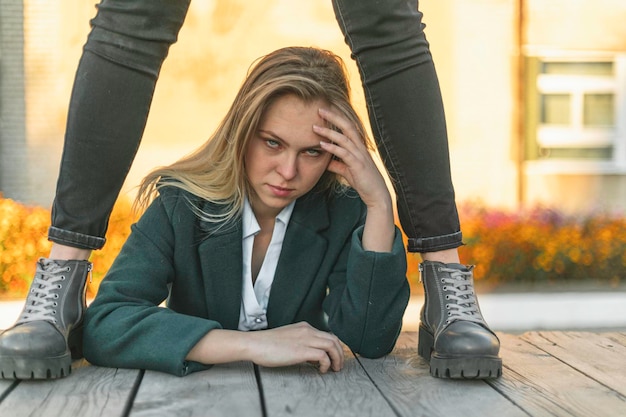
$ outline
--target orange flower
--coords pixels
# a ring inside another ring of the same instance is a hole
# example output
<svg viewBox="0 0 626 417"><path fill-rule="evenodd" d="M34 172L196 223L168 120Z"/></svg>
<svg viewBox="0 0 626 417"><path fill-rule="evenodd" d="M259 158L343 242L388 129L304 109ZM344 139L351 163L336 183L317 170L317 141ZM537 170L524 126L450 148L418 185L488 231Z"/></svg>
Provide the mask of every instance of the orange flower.
<svg viewBox="0 0 626 417"><path fill-rule="evenodd" d="M581 281L585 280L604 281L611 286L619 285L626 277L626 219L600 213L580 217L566 216L553 209L539 207L528 210L510 211L490 209L475 203L460 205L459 211L465 245L458 249L463 263L476 265L474 272L476 281L489 287L511 283L545 283ZM51 244L46 238L50 220L50 211L43 208L26 206L0 196L0 297L25 297L33 277L37 258L48 254ZM130 232L130 226L138 219L128 200L120 199L115 206L110 219L106 245L102 250L94 251L91 259L94 264L92 281L88 287L89 295L95 295L99 284L116 257ZM418 270L419 255L407 253L408 270L407 274L413 292L421 292Z"/></svg>

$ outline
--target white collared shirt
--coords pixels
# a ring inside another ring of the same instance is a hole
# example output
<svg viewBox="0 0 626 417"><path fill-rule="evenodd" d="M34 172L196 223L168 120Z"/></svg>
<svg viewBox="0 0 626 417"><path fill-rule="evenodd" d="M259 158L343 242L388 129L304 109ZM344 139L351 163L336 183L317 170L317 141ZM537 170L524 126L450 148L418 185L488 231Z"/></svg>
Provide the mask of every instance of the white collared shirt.
<svg viewBox="0 0 626 417"><path fill-rule="evenodd" d="M267 328L268 324L266 315L270 292L288 224L295 205L295 200L281 211L276 218L271 240L256 280L253 286L251 266L254 238L261 230L247 198L244 202L242 222L243 232L242 246L243 250L242 301L238 330L258 330Z"/></svg>

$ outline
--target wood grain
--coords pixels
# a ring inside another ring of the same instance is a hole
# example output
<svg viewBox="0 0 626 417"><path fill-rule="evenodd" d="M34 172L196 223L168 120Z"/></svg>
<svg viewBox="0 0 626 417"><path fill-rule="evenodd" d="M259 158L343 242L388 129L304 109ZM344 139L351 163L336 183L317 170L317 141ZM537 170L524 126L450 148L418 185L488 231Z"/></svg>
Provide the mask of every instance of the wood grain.
<svg viewBox="0 0 626 417"><path fill-rule="evenodd" d="M430 376L428 363L417 355L417 333L403 333L400 338L392 355L382 359L372 360L363 358L359 359L374 383L393 406L399 416L443 416L447 417L461 415L465 417L474 416L480 417L489 416L525 416L527 415L482 380L455 380L434 378Z"/></svg>
<svg viewBox="0 0 626 417"><path fill-rule="evenodd" d="M557 358L571 367L626 397L626 346L619 345L614 339L615 334L607 333L598 334L587 332L532 332L524 334L522 339Z"/></svg>
<svg viewBox="0 0 626 417"><path fill-rule="evenodd" d="M139 372L135 370L120 370L109 368L103 368L91 366L83 360L72 363L72 374L66 378L54 380L23 380L0 405L0 416L57 416L61 417L72 416L100 416L104 417L115 416L121 416Z"/></svg>
<svg viewBox="0 0 626 417"><path fill-rule="evenodd" d="M208 370L191 374L184 377L179 377L157 372L147 371L144 376L132 407L130 416L192 416L207 417L262 416L260 398L252 364L245 362L237 362L232 364L217 365Z"/></svg>
<svg viewBox="0 0 626 417"><path fill-rule="evenodd" d="M315 416L368 417L366 416L378 417L395 416L393 411L380 393L372 383L352 353L346 349L344 367L340 372L329 372L323 375L312 365L306 364L281 368L259 368L261 383L264 395L268 417L283 416L300 416L304 417Z"/></svg>
<svg viewBox="0 0 626 417"><path fill-rule="evenodd" d="M10 394L15 385L19 384L19 381L7 380L2 379L1 381L0 379L0 402L6 397Z"/></svg>
<svg viewBox="0 0 626 417"><path fill-rule="evenodd" d="M245 362L222 365L180 378L161 373L94 367L83 361L74 362L72 375L63 379L44 381L20 381L0 380L0 417L49 416L113 417L140 416L242 416L246 417L303 416L373 416L380 417L403 416L482 416L512 417L575 416L626 416L626 332L556 332L536 331L518 335L497 333L502 343L501 354L504 366L503 376L496 380L447 380L430 377L427 363L416 354L417 334L403 332L393 353L380 359L365 359L346 352L347 361L343 370L322 375L314 366L306 364L281 368L261 368Z"/></svg>
<svg viewBox="0 0 626 417"><path fill-rule="evenodd" d="M578 416L582 417L595 416L626 416L626 402L622 396L549 354L524 340L534 336L527 334L520 337L509 335L501 335L502 347L502 355L504 359L504 377L491 383L494 388L501 392L531 416Z"/></svg>

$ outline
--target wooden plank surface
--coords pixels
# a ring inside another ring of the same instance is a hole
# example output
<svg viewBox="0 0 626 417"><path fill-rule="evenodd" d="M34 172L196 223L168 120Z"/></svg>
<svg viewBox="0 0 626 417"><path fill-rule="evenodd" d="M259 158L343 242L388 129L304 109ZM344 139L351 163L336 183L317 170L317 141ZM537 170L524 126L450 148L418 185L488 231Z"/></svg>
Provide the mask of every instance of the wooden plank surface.
<svg viewBox="0 0 626 417"><path fill-rule="evenodd" d="M626 403L624 398L613 390L599 383L548 353L525 341L529 334L521 337L510 335L500 335L502 343L502 355L504 362L504 377L489 383L497 390L501 392L531 416L575 416L586 417L590 416L619 417L626 415Z"/></svg>
<svg viewBox="0 0 626 417"><path fill-rule="evenodd" d="M504 367L503 378L486 382L479 380L461 381L430 378L427 363L416 354L417 334L403 333L393 354L376 360L354 357L348 350L344 371L322 375L311 365L276 368L255 368L250 362L215 366L209 370L180 378L160 373L94 367L83 361L74 362L72 375L64 379L45 381L22 381L0 380L0 416L82 416L122 417L127 410L133 416L268 416L434 416L531 416L626 416L626 332L552 332L540 331L520 335L500 334ZM257 381L263 391L262 399Z"/></svg>
<svg viewBox="0 0 626 417"><path fill-rule="evenodd" d="M73 363L71 376L62 379L52 380L22 380L0 404L0 416L57 416L61 417L74 416L89 417L93 416L108 417L116 417L121 416L139 372L135 370L122 370L92 366L81 360Z"/></svg>
<svg viewBox="0 0 626 417"><path fill-rule="evenodd" d="M623 346L626 346L626 332L613 332L607 335L610 339L611 339L615 341Z"/></svg>
<svg viewBox="0 0 626 417"><path fill-rule="evenodd" d="M380 393L372 383L352 353L347 348L343 371L322 374L312 365L306 364L281 368L265 368L259 367L260 379L268 417L283 416L297 416L301 417L316 416L365 417L369 416L378 417L396 416L393 411Z"/></svg>
<svg viewBox="0 0 626 417"><path fill-rule="evenodd" d="M555 357L582 373L615 391L626 398L626 346L616 343L615 334L608 333L574 332L530 332L523 335L522 339Z"/></svg>
<svg viewBox="0 0 626 417"><path fill-rule="evenodd" d="M0 402L10 394L15 385L16 385L20 382L16 381L0 379Z"/></svg>
<svg viewBox="0 0 626 417"><path fill-rule="evenodd" d="M434 378L430 376L428 363L417 355L417 333L403 333L400 338L392 355L379 360L359 359L372 380L391 404L399 416L427 416L431 417L446 416L482 417L487 416L528 416L524 412L492 388L482 380L455 380Z"/></svg>
<svg viewBox="0 0 626 417"><path fill-rule="evenodd" d="M262 416L262 412L259 393L252 363L238 362L229 364L217 365L206 371L198 372L182 377L178 377L158 372L146 371L131 409L130 416L194 416L205 417Z"/></svg>

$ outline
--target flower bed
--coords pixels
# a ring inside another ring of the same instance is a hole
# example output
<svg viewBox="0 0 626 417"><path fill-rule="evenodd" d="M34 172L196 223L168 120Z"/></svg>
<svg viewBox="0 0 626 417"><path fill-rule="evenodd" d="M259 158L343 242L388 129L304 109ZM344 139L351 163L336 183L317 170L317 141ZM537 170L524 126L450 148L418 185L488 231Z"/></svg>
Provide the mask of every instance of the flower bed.
<svg viewBox="0 0 626 417"><path fill-rule="evenodd" d="M4 199L0 194L0 297L7 298L24 298L28 290L34 275L37 259L42 256L47 256L50 250L51 244L47 239L47 231L50 224L50 210L39 207L26 206L9 199ZM88 286L88 296L94 296L101 280L117 255L130 232L130 226L137 218L133 213L130 201L121 198L114 208L110 219L106 245L102 250L94 251L91 260L94 264L91 282Z"/></svg>
<svg viewBox="0 0 626 417"><path fill-rule="evenodd" d="M625 282L626 272L626 218L603 213L585 216L567 216L553 209L540 207L516 212L489 209L468 203L460 208L460 217L466 245L459 250L465 263L476 264L475 277L477 283L483 282L491 287L509 284L520 284L524 286L576 285L584 283L612 287L616 287Z"/></svg>
<svg viewBox="0 0 626 417"><path fill-rule="evenodd" d="M474 204L464 204L459 209L465 244L459 251L463 262L476 265L474 272L477 286L492 288L510 284L535 285L550 285L568 283L598 283L603 286L616 287L626 282L626 218L601 214L580 217L568 216L547 207L515 212L490 209ZM40 207L29 207L8 199L3 199L0 194L0 298L24 298L34 274L36 259L49 253L51 244L47 240L47 230L50 220L50 211ZM121 199L116 205L111 216L105 249L94 251L91 259L94 264L92 280L88 288L89 295L95 295L98 285L120 250L130 231L130 226L136 219L129 201ZM408 274L414 293L420 291L417 267L420 256L408 254L409 267Z"/></svg>

